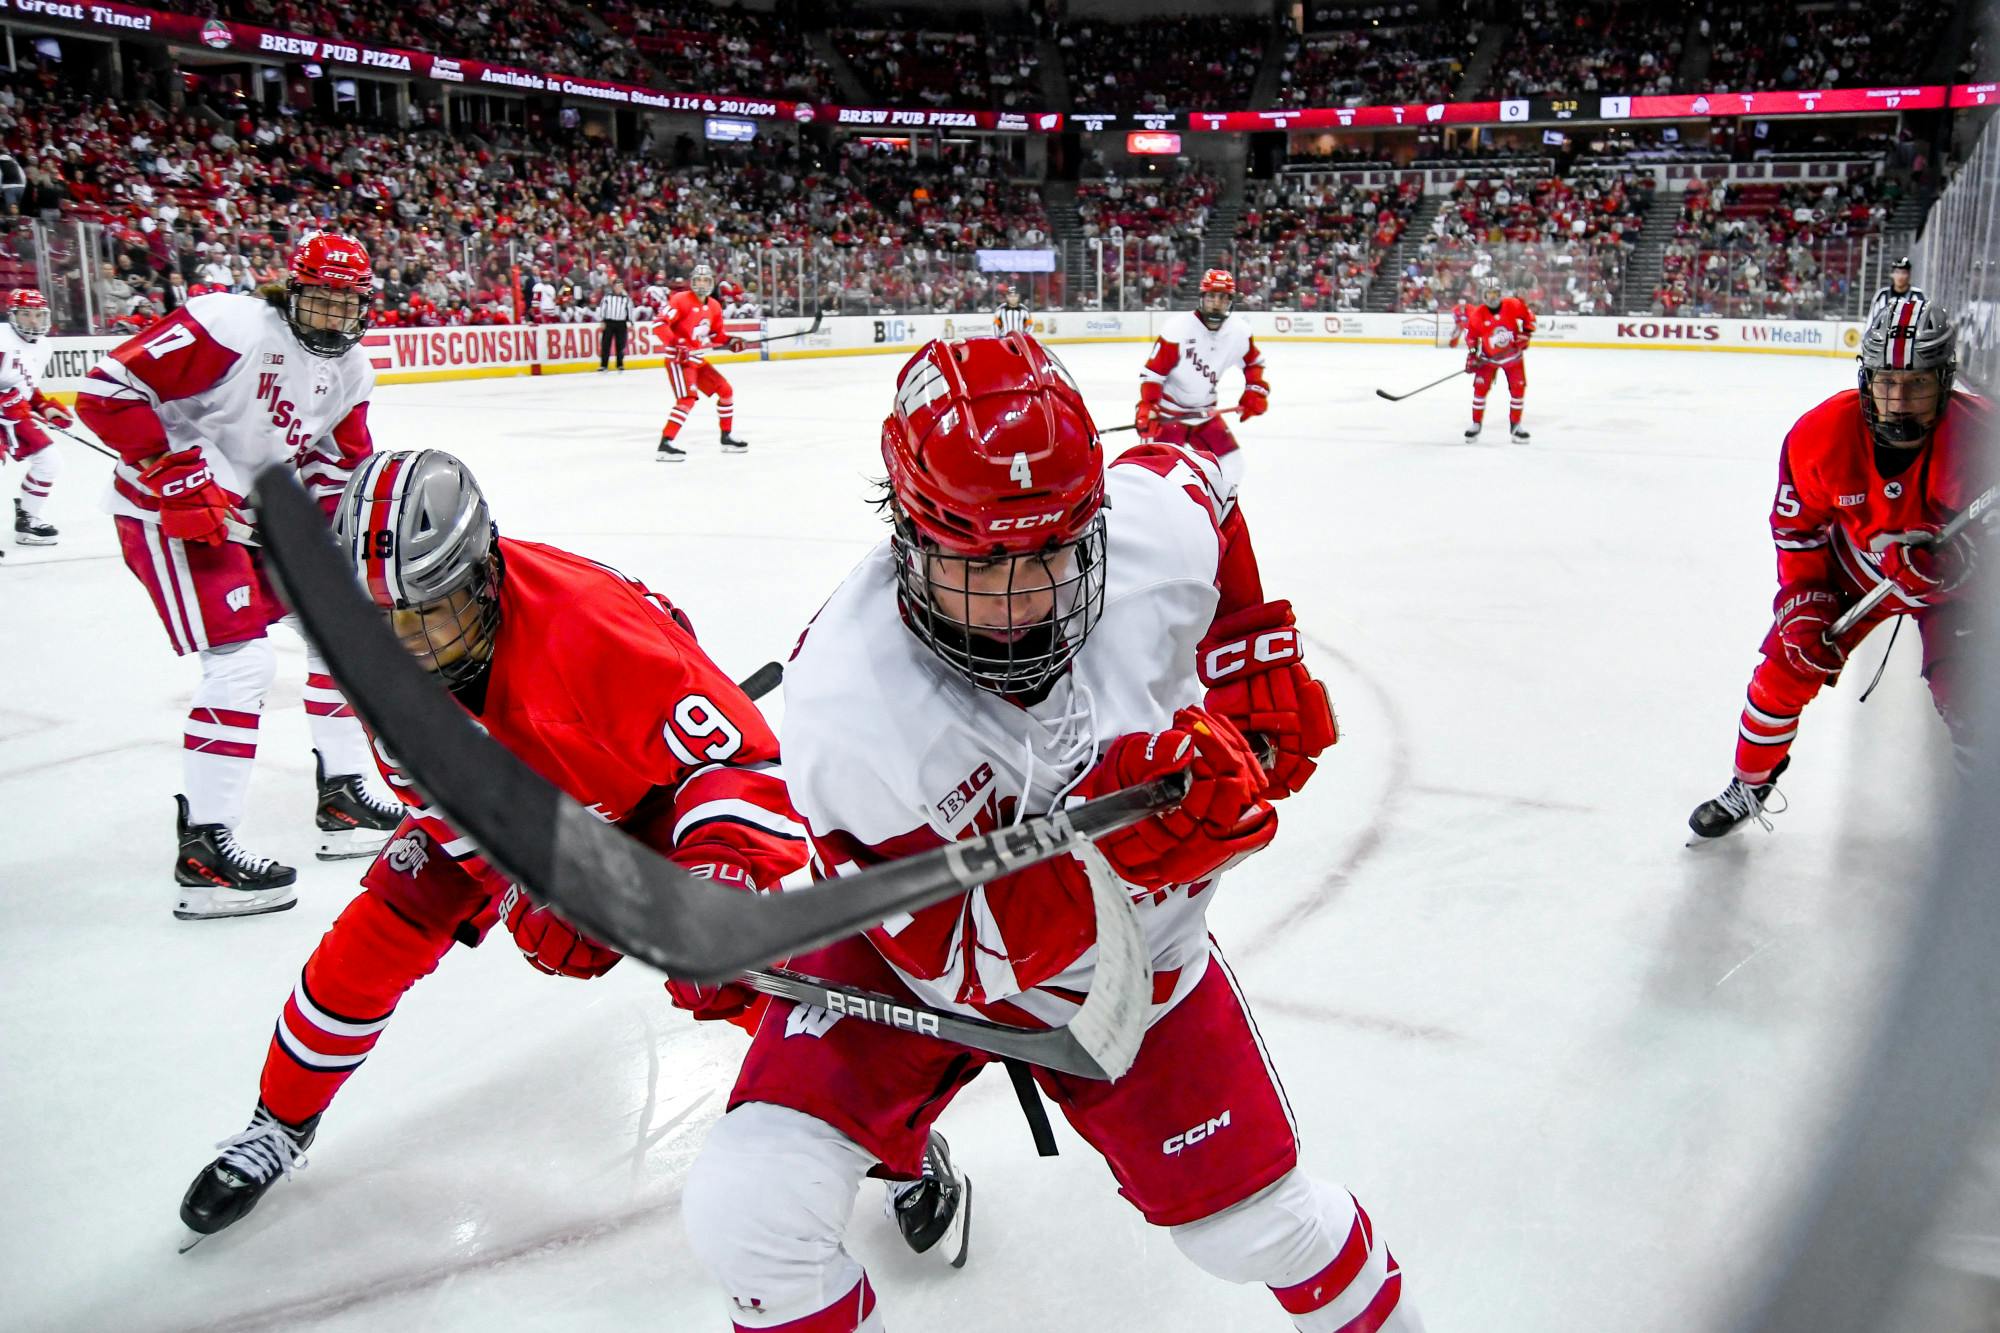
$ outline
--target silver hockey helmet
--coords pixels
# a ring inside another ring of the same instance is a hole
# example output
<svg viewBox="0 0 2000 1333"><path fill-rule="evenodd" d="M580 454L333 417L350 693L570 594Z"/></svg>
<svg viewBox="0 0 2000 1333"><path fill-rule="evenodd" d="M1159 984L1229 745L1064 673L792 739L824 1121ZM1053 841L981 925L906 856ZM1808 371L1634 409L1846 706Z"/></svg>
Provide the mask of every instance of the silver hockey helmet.
<svg viewBox="0 0 2000 1333"><path fill-rule="evenodd" d="M1913 294L1892 299L1870 322L1862 338L1858 375L1863 414L1875 443L1888 448L1911 448L1927 439L1941 417L1953 385L1957 366L1955 333L1945 310Z"/></svg>
<svg viewBox="0 0 2000 1333"><path fill-rule="evenodd" d="M715 270L708 263L699 263L692 269L689 280L690 286L699 298L706 299L714 292L717 282Z"/></svg>
<svg viewBox="0 0 2000 1333"><path fill-rule="evenodd" d="M430 449L374 454L363 461L341 494L334 522L335 539L370 599L389 612L393 628L408 650L452 689L473 682L489 664L499 617L500 565L496 530L480 487L464 464L450 453Z"/></svg>

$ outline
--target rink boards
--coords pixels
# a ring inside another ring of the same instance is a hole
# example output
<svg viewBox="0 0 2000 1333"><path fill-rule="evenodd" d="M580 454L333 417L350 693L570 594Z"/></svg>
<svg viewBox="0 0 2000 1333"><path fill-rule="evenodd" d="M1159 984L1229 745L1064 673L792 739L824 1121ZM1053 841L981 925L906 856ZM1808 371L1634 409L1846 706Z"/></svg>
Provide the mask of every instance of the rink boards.
<svg viewBox="0 0 2000 1333"><path fill-rule="evenodd" d="M594 323L371 330L362 343L381 384L595 371L599 328ZM1535 347L1742 352L1850 358L1858 351L1862 326L1859 322L1549 315L1538 320ZM792 338L770 347L709 358L720 366L738 361L910 353L931 339L977 336L994 332L990 315L976 314L827 317L815 331L803 317L729 322L731 335ZM1425 314L1243 311L1255 337L1266 341L1436 345L1437 317ZM1049 343L1150 342L1171 312L1055 312L1033 316L1032 332ZM49 393L73 393L94 364L123 340L113 337L73 338L48 338L40 382ZM628 368L658 368L664 359L653 345L651 325L633 326Z"/></svg>

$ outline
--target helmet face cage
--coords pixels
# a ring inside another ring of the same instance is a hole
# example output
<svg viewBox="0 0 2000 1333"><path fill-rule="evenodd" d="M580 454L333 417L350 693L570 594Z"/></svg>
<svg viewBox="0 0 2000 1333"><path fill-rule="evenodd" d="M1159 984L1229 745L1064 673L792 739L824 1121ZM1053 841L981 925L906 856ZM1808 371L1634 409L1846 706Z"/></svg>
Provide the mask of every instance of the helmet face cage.
<svg viewBox="0 0 2000 1333"><path fill-rule="evenodd" d="M369 325L369 303L367 293L358 287L308 283L292 278L287 285L287 320L300 343L309 353L324 357L337 357L359 344Z"/></svg>
<svg viewBox="0 0 2000 1333"><path fill-rule="evenodd" d="M1202 321L1211 328L1217 328L1230 314L1233 302L1232 294L1222 290L1205 290L1200 293L1197 312Z"/></svg>
<svg viewBox="0 0 2000 1333"><path fill-rule="evenodd" d="M1067 668L1102 615L1105 590L1105 521L1100 511L1076 538L1027 554L1001 554L992 559L949 553L925 542L899 514L892 539L902 615L909 628L939 659L977 688L1005 696L1035 695L1047 689ZM1007 581L1002 589L970 591L974 568L1006 563ZM1016 624L1011 618L1021 600L1049 596L1048 614ZM973 602L1001 607L1007 623L995 625L973 614Z"/></svg>
<svg viewBox="0 0 2000 1333"><path fill-rule="evenodd" d="M46 302L40 299L37 292L36 299L30 300L18 298L10 301L7 317L10 324L20 336L31 342L48 333L50 326L50 312Z"/></svg>
<svg viewBox="0 0 2000 1333"><path fill-rule="evenodd" d="M1869 325L1863 336L1857 377L1864 419L1876 445L1892 448L1911 448L1922 444L1937 426L1951 394L1957 367L1955 334L1944 311L1911 295L1890 303ZM1929 412L1887 411L1877 399L1877 388L1887 389L1890 383L1907 383L1921 376L1933 377L1937 389ZM1891 377L1878 384L1878 375Z"/></svg>
<svg viewBox="0 0 2000 1333"><path fill-rule="evenodd" d="M404 647L451 689L476 679L488 666L500 616L499 585L501 570L495 530L476 482L458 459L439 450L372 454L349 481L335 513L335 537L370 599L386 610Z"/></svg>
<svg viewBox="0 0 2000 1333"><path fill-rule="evenodd" d="M697 296L703 299L707 298L716 290L716 276L713 268L706 264L698 264L691 272L689 282Z"/></svg>

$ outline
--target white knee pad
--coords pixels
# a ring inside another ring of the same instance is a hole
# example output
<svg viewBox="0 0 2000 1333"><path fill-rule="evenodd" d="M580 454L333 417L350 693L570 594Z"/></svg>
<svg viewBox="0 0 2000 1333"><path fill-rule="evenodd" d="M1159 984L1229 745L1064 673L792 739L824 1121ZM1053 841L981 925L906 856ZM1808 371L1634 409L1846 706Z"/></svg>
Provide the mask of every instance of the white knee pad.
<svg viewBox="0 0 2000 1333"><path fill-rule="evenodd" d="M711 1131L691 1169L683 1193L684 1224L692 1250L733 1299L732 1316L743 1327L770 1327L820 1311L854 1289L863 1272L841 1243L859 1186L874 1162L868 1153L823 1121L788 1108L753 1102L727 1113Z"/></svg>
<svg viewBox="0 0 2000 1333"><path fill-rule="evenodd" d="M200 650L202 676L191 703L196 708L217 708L260 713L268 690L274 679L276 665L274 648L267 637Z"/></svg>

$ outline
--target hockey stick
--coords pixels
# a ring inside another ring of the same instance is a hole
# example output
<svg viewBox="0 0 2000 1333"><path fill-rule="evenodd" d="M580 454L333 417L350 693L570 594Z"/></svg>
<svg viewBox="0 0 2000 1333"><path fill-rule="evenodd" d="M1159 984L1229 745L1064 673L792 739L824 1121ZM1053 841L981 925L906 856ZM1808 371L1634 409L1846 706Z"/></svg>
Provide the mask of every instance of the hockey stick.
<svg viewBox="0 0 2000 1333"><path fill-rule="evenodd" d="M743 340L742 345L745 349L754 348L781 341L809 336L819 330L826 313L823 309L815 312L812 324L807 329L790 333L751 340Z"/></svg>
<svg viewBox="0 0 2000 1333"><path fill-rule="evenodd" d="M225 521L229 540L244 545L261 546L255 527L240 517L232 516ZM116 452L97 442L66 428L58 426L43 419L42 424L49 429L110 459L116 464L122 460Z"/></svg>
<svg viewBox="0 0 2000 1333"><path fill-rule="evenodd" d="M1136 422L1112 427L1099 429L1100 435L1129 431L1134 431L1138 429ZM1209 419L1222 415L1236 413L1241 409L1237 407L1219 408Z"/></svg>
<svg viewBox="0 0 2000 1333"><path fill-rule="evenodd" d="M998 1056L1084 1078L1113 1081L1129 1069L1144 1035L1151 996L1151 970L1138 920L1129 896L1100 852L1081 837L1064 849L1078 856L1089 877L1096 920L1094 977L1083 1004L1065 1025L1047 1029L1020 1029L783 970L745 972L739 980L759 992L848 1016L952 1042Z"/></svg>
<svg viewBox="0 0 2000 1333"><path fill-rule="evenodd" d="M783 667L781 663L772 661L759 668L739 683L739 688L754 702L778 687L782 683Z"/></svg>
<svg viewBox="0 0 2000 1333"><path fill-rule="evenodd" d="M677 978L698 983L716 983L970 890L1026 866L1070 853L1077 838L1098 838L1173 805L1186 790L1184 773L830 882L775 895L747 894L688 874L569 798L480 730L394 638L380 609L366 598L332 543L325 521L286 462L260 470L254 487L269 556L284 596L323 655L350 702L424 793L514 882L586 934Z"/></svg>
<svg viewBox="0 0 2000 1333"><path fill-rule="evenodd" d="M1380 388L1375 389L1376 395L1388 401L1399 402L1470 372L1462 366L1459 370L1417 388L1401 394L1395 394Z"/></svg>
<svg viewBox="0 0 2000 1333"><path fill-rule="evenodd" d="M1881 604L1897 588L1893 581L1884 579L1837 619L1822 637L1827 643L1833 644ZM1968 525L1982 517L2000 494L2000 485L1995 485L1982 492L1944 526L1930 544L1934 546L1942 546L1957 538Z"/></svg>

